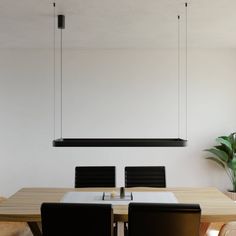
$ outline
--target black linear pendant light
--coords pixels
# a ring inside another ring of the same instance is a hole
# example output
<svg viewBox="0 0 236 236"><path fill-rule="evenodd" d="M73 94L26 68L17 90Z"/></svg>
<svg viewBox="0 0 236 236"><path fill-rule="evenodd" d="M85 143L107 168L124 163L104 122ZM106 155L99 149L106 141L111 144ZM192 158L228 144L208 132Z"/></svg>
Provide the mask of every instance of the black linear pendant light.
<svg viewBox="0 0 236 236"><path fill-rule="evenodd" d="M62 139L57 139L53 141L53 146L56 147L181 147L186 146L187 141L182 139L174 138L162 138L164 139L156 138L64 138Z"/></svg>
<svg viewBox="0 0 236 236"><path fill-rule="evenodd" d="M61 76L60 80L61 84L61 99L60 103L61 107L61 118L60 122L61 128L61 136L59 139L55 139L55 22L54 25L54 135L53 146L56 147L183 147L187 145L187 140L181 139L180 136L180 72L179 74L180 68L180 16L178 16L178 77L178 138L63 138L62 133L62 31L65 27L65 15L58 15L58 27L61 31L60 58ZM185 3L186 13L186 66L186 125L186 139L187 139L187 3ZM55 21L55 2L54 5L54 23Z"/></svg>

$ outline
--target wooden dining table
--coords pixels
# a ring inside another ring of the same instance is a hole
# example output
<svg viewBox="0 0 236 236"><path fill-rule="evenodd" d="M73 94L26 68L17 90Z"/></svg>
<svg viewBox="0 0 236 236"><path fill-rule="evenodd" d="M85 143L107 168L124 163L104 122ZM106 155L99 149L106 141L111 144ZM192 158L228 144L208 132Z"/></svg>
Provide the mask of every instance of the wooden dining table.
<svg viewBox="0 0 236 236"><path fill-rule="evenodd" d="M45 188L22 188L10 197L0 205L0 221L27 222L34 236L42 236L41 227L41 222L40 207L43 202L60 202L65 194L72 191L101 192L110 192L119 191L119 188ZM200 204L201 210L201 215L200 236L205 235L208 228L211 223L236 221L236 204L230 199L217 189L212 187L204 188L189 188L185 187L173 188L145 188L132 188L126 189L126 192L169 192L173 193L179 203L196 203ZM113 205L114 220L117 222L128 222L128 205Z"/></svg>

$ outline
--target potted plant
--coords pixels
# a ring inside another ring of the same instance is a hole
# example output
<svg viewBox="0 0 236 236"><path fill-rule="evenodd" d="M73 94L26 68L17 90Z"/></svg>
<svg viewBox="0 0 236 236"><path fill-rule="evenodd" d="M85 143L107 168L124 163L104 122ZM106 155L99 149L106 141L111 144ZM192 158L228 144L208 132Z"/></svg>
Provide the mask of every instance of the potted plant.
<svg viewBox="0 0 236 236"><path fill-rule="evenodd" d="M232 190L228 190L227 195L234 200L236 200L236 133L232 133L228 136L221 136L216 139L216 141L218 145L213 147L213 148L205 150L209 152L214 155L210 157L205 158L215 162L221 167L225 170L232 184Z"/></svg>

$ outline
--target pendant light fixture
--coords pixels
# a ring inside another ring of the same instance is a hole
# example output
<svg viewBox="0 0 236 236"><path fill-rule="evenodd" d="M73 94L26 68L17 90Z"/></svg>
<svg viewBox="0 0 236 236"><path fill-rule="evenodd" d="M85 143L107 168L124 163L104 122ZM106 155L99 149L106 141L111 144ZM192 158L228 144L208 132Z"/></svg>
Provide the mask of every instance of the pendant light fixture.
<svg viewBox="0 0 236 236"><path fill-rule="evenodd" d="M178 16L178 138L63 138L62 128L63 102L62 98L63 93L62 82L62 30L65 29L65 15L57 15L58 23L58 29L60 29L60 91L60 132L61 136L59 139L55 139L55 23L54 26L54 135L53 146L56 147L181 147L186 146L187 140L183 139L180 138L180 16ZM186 53L185 57L186 61L186 75L185 73L186 81L186 116L186 139L187 139L187 52L188 54L187 47L187 3L185 3L186 13ZM55 2L54 4L54 21L55 19Z"/></svg>

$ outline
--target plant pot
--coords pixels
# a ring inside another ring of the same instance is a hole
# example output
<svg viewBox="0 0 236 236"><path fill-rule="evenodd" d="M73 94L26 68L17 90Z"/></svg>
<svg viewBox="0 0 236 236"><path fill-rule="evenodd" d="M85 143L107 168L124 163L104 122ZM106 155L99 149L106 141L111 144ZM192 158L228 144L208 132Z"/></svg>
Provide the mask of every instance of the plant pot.
<svg viewBox="0 0 236 236"><path fill-rule="evenodd" d="M234 201L236 201L236 192L231 191L227 190L229 191L225 192L225 195L232 199Z"/></svg>

